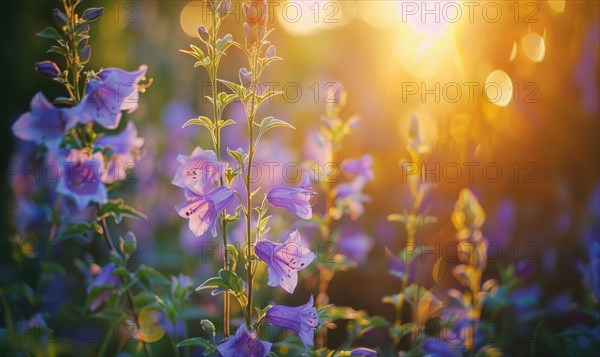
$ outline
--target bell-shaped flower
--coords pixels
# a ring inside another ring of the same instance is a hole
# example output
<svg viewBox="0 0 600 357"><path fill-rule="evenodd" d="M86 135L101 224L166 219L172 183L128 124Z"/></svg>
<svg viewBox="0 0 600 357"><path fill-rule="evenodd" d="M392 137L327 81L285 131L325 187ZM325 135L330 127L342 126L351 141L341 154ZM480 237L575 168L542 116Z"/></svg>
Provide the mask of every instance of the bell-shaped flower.
<svg viewBox="0 0 600 357"><path fill-rule="evenodd" d="M73 108L74 110L71 114L77 117L80 123L96 122L106 128L113 129L119 125L120 119L123 111L134 112L138 107L139 92L138 83L146 74L147 66L143 65L136 71L130 72L116 68L111 68L105 69L98 73L96 78L90 80L86 87L86 93L80 104Z"/></svg>
<svg viewBox="0 0 600 357"><path fill-rule="evenodd" d="M300 233L296 230L290 234L286 240L280 244L275 243L268 240L262 240L256 243L255 248L255 252L258 257L268 265L268 285L274 287L279 285L289 293L293 293L297 284L299 271L305 268L315 259L315 255L308 249L302 246L301 237Z"/></svg>
<svg viewBox="0 0 600 357"><path fill-rule="evenodd" d="M353 177L358 176L362 177L369 181L373 180L374 174L372 168L372 157L368 153L359 158L354 158L346 159L342 164L342 169L349 175Z"/></svg>
<svg viewBox="0 0 600 357"><path fill-rule="evenodd" d="M267 195L267 199L270 204L277 207L286 208L300 217L304 219L310 219L312 216L312 208L310 202L310 198L315 195L310 186L310 179L308 173L305 173L303 181L296 188L286 187L276 187L270 190Z"/></svg>
<svg viewBox="0 0 600 357"><path fill-rule="evenodd" d="M221 211L231 204L234 198L234 191L227 187L220 187L205 195L203 195L189 188L185 189L185 194L188 201L181 205L174 207L180 216L189 220L189 228L198 237L210 230L213 237L217 235L215 223Z"/></svg>
<svg viewBox="0 0 600 357"><path fill-rule="evenodd" d="M314 346L314 331L318 325L319 320L317 310L314 306L314 301L312 295L307 304L296 307L292 307L276 305L266 311L265 318L271 325L282 328L290 329L297 333L308 351L308 346Z"/></svg>
<svg viewBox="0 0 600 357"><path fill-rule="evenodd" d="M223 171L222 164L218 162L215 152L196 147L190 156L179 155L177 158L178 162L181 164L177 170L174 178L171 183L182 188L190 188L202 195L211 191L215 188L214 183L220 179Z"/></svg>
<svg viewBox="0 0 600 357"><path fill-rule="evenodd" d="M141 148L144 143L144 138L139 137L134 123L130 121L127 125L124 130L114 135L106 135L97 140L95 145L100 148L110 150L110 157L107 170L103 176L103 182L108 183L126 179L127 170L134 168L135 162L138 161L141 155Z"/></svg>
<svg viewBox="0 0 600 357"><path fill-rule="evenodd" d="M220 355L226 357L263 357L268 355L271 351L272 343L260 340L255 332L249 332L245 324L242 324L238 329L234 335L230 337L227 341L216 346L216 348Z"/></svg>
<svg viewBox="0 0 600 357"><path fill-rule="evenodd" d="M72 198L76 203L79 209L83 209L90 203L105 203L107 200L107 193L105 185L102 181L102 177L105 169L103 156L101 152L97 152L91 155L87 152L75 149L69 150L61 149L58 153L58 162L61 163L62 173L59 179L57 187L57 192Z"/></svg>
<svg viewBox="0 0 600 357"><path fill-rule="evenodd" d="M94 287L99 286L115 286L120 283L120 278L116 275L112 274L116 268L116 265L111 262L104 266L87 288L87 293L90 293ZM90 310L93 311L97 310L100 305L109 298L111 294L111 290L107 290L102 292L91 301L90 306Z"/></svg>
<svg viewBox="0 0 600 357"><path fill-rule="evenodd" d="M33 98L31 102L31 111L21 115L12 127L13 133L22 140L33 141L39 144L45 144L51 150L58 149L63 137L65 131L71 129L76 123L76 119L70 117L67 113L70 109L57 108L52 105L40 91Z"/></svg>
<svg viewBox="0 0 600 357"><path fill-rule="evenodd" d="M369 197L362 192L366 183L366 179L361 176L357 176L352 182L339 184L334 189L336 199L335 204L335 209L333 213L335 219L340 219L343 214L349 214L352 219L354 220L361 216L364 210L364 203L369 201Z"/></svg>

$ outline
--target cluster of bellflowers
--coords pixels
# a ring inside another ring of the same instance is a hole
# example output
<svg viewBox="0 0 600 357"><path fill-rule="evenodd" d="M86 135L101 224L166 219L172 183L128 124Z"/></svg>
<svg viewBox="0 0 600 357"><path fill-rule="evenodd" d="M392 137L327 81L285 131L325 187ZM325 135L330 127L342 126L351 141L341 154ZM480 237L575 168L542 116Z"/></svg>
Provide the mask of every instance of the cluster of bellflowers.
<svg viewBox="0 0 600 357"><path fill-rule="evenodd" d="M182 341L178 347L194 346L201 347L205 354L219 354L223 356L266 356L272 352L273 342L262 339L261 328L265 322L277 328L293 330L307 351L314 345L314 332L319 324L319 314L311 296L306 304L298 306L269 305L264 306L254 299L255 278L258 264L266 264L268 277L267 285L293 294L298 283L299 274L315 260L315 254L306 248L300 230L293 229L279 241L269 235L270 209L286 209L303 219L310 219L312 215L311 199L314 195L308 174L298 186L253 187L252 165L263 136L271 130L294 130L293 126L282 120L270 116L260 119L256 115L262 103L282 93L261 86L262 73L275 61L281 60L276 54L276 48L268 39L268 3L264 0L255 0L243 4L245 38L242 43L235 42L230 34L220 35L220 29L230 12L231 0L207 0L206 5L212 16L210 28L199 26L198 37L202 47L191 45L189 50L181 50L196 60L195 67L203 67L210 77L212 92L206 96L213 106L212 113L190 119L184 126L200 126L208 130L213 144L212 150L196 147L190 155L180 155L178 159L180 164L171 183L181 188L186 200L174 208L181 217L188 220L189 228L196 236L222 237L224 252L223 269L199 286L196 290L211 289L213 295L224 294L224 314L223 319L224 339L216 343L214 322L207 320L202 321L204 332L213 338L196 337ZM228 82L217 77L220 59L232 45L248 59L248 67L239 69L239 82ZM246 124L248 145L246 149L221 147L221 130L238 122ZM240 253L234 245L227 243L228 227L232 224L243 224L247 242ZM239 101L244 107L245 118L222 119L225 107L233 101ZM234 332L230 332L230 302L237 300L244 320ZM241 177L244 189L236 190L232 185L236 177ZM239 261L245 269L245 279L237 274ZM225 148L231 161L227 162L220 154ZM220 91L220 86L225 86L229 91Z"/></svg>
<svg viewBox="0 0 600 357"><path fill-rule="evenodd" d="M83 257L59 254L54 258L40 256L43 268L40 274L44 281L57 281L67 276L74 281L82 277L86 280L85 301L78 300L76 316L109 321L108 329L102 329L101 338L95 346L99 355L118 354L124 348L143 350L147 356L152 354L150 343L158 341L170 331L170 337L176 336L179 307L191 294L191 281L185 276L167 278L150 267L139 265L134 273L129 270L130 259L137 249L137 240L134 232L128 232L116 240L111 236L110 219L119 225L124 217L146 219L145 215L129 205L120 197L113 197L108 193L126 180L142 155L144 139L139 137L135 124L122 112L133 113L138 107L139 93L143 93L152 81L145 78L147 67L142 64L137 70L129 71L118 68L104 68L97 70L85 68L91 57L90 25L101 17L104 8L95 7L82 8L80 0L64 0L62 9L53 9L53 24L36 35L54 41L48 52L62 61L43 61L35 64L35 71L63 86L66 96L49 99L41 92L33 97L30 110L19 117L11 129L17 138L38 144L38 156L43 158L43 165L52 165L58 172L58 181L51 188L55 201L48 218L50 227L46 241L40 236L34 244L59 245L65 240L72 240L72 244L81 244L83 252L98 238L103 249L93 255L87 254ZM26 340L10 327L8 332L10 351L34 351L37 346L19 345ZM44 313L37 313L31 323L36 328L44 328L49 336L63 327L53 326L43 320ZM43 302L43 298L33 299L25 293L23 299L10 295L5 302L11 299L16 311L4 310L5 315L24 315L17 308L23 300ZM53 335L59 342L72 337L59 335ZM78 268L73 275L61 266ZM159 286L170 286L170 291L163 294ZM69 300L74 300L81 294L70 292ZM32 292L31 288L18 287L25 292ZM45 339L45 348L52 348ZM136 343L127 345L131 338Z"/></svg>

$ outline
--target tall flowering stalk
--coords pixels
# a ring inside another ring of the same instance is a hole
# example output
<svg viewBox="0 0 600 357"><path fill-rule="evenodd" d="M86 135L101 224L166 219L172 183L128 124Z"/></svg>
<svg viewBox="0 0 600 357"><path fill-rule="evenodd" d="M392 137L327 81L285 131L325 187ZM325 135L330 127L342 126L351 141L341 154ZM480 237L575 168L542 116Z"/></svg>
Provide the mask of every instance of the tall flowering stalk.
<svg viewBox="0 0 600 357"><path fill-rule="evenodd" d="M422 203L434 185L426 181L426 176L422 169L426 154L429 152L429 148L423 144L419 125L417 117L411 117L408 130L408 142L407 149L411 161L402 161L401 165L403 172L412 174L406 176L411 199L410 209L400 214L392 214L388 216L388 221L399 222L404 226L407 238L402 250L398 255L400 259L399 265L390 272L401 279L400 293L384 297L383 302L392 304L396 311L396 318L393 326L390 330L396 344L407 334L412 337L412 348L418 347L421 334L428 320L440 314L441 310L441 303L435 296L416 281L417 276L416 261L420 254L427 249L424 245L416 245L417 231L424 226L435 222L437 218L423 213ZM402 315L405 304L411 306L411 319L403 322Z"/></svg>
<svg viewBox="0 0 600 357"><path fill-rule="evenodd" d="M268 214L270 206L290 209L307 220L312 216L309 200L313 193L307 180L296 188L276 187L265 193L260 205L254 205L254 198L262 188L253 188L251 176L254 159L264 134L275 127L295 128L286 122L270 116L257 121L257 113L260 106L267 100L281 93L260 86L263 71L273 62L280 59L276 54L275 46L267 40L268 5L266 1L252 1L243 5L245 20L245 44L235 43L230 35L214 41L218 27L229 8L229 1L207 1L209 8L213 9L213 28L209 31L201 27L198 32L208 51L208 56L195 46L187 52L198 59L197 64L208 68L215 95L208 98L213 104L215 120L204 117L190 120L186 125L195 124L208 128L216 150L220 151L220 128L235 123L233 119L222 121L221 116L224 106L234 100L240 101L244 107L246 125L248 132L248 150L226 148L234 163L230 165L217 154L197 148L190 156L179 156L181 165L176 174L173 183L183 188L187 200L176 208L180 216L189 220L189 227L198 237L210 231L216 237L216 224L219 216L224 230L227 224L244 217L246 244L243 256L245 261L246 279L242 279L236 272L238 253L235 247L224 242L225 248L232 260L232 264L220 270L217 275L205 281L196 290L211 289L213 295L224 293L234 297L242 311L245 323L232 335L219 343L200 337L184 340L178 346L199 346L207 353L219 353L224 356L235 355L265 356L270 353L272 343L260 340L260 330L265 321L276 327L292 329L299 334L306 348L313 345L313 333L318 324L319 316L311 298L306 305L298 307L273 306L259 307L253 296L254 282L257 266L261 261L267 265L269 286L282 288L289 293L293 293L297 285L299 272L309 266L316 256L303 246L300 231L292 231L283 242L277 243L265 238L270 230L269 221L272 216ZM221 55L231 44L240 49L248 60L248 67L239 70L239 84L217 78L216 66ZM243 179L245 192L239 193L231 187L234 179L239 176ZM234 217L223 212L236 198L240 201ZM216 93L217 82L224 84L232 93ZM203 326L211 326L210 321L204 320ZM214 328L209 328L204 331L211 331L214 337Z"/></svg>
<svg viewBox="0 0 600 357"><path fill-rule="evenodd" d="M218 91L218 72L221 58L226 54L226 50L233 44L232 36L228 34L220 38L220 30L221 26L229 14L231 6L231 0L210 0L205 3L211 16L211 26L209 30L204 26L198 27L198 36L205 48L206 54L195 45L190 45L191 50L181 50L197 59L194 67L203 66L209 75L211 95L207 97L212 105L212 119L202 116L190 120L183 126L194 125L200 125L205 127L210 131L214 149L216 153L216 162L221 162L221 129L235 123L231 120L222 120L225 107L235 99L235 95ZM218 219L222 237L224 257L223 262L223 268L228 271L230 267L229 251L233 248L228 247L227 232L228 219L225 211L221 211ZM224 332L226 336L230 336L230 294L226 292L224 296L224 316L223 320ZM221 187L225 186L224 176L220 175L217 184Z"/></svg>
<svg viewBox="0 0 600 357"><path fill-rule="evenodd" d="M459 306L462 315L458 318L458 323L461 328L461 336L464 336L464 347L472 355L476 346L476 336L485 299L490 295L494 295L498 288L498 283L494 278L482 283L482 276L487 266L487 255L488 241L481 232L481 228L485 222L486 215L474 194L469 189L463 189L460 193L452 215L452 222L457 232L456 237L458 241L458 256L461 262L452 272L454 276L464 288L463 293L453 288L448 293ZM486 348L490 346L483 346L482 351Z"/></svg>
<svg viewBox="0 0 600 357"><path fill-rule="evenodd" d="M330 301L328 293L329 284L337 271L343 270L356 263L341 254L336 254L332 257L327 253L331 244L338 244L343 237L339 225L334 224L346 215L355 221L363 212L363 204L369 199L362 191L366 183L373 179L372 162L370 155L365 155L359 158L347 158L340 166L340 153L345 140L351 133L360 120L357 115L342 119L341 114L347 103L347 93L340 83L336 83L326 95L326 110L317 140L321 147L322 163L316 162L309 165L313 170L318 164L316 172L321 174L318 179L325 197L325 212L321 215L315 215L314 220L318 225L322 240L319 245L323 247L322 259L317 262L317 266L319 274L319 286L316 301L317 308L321 309L327 307ZM319 332L317 346L322 348L326 346L327 329L324 325ZM340 183L340 171L344 172L352 181Z"/></svg>

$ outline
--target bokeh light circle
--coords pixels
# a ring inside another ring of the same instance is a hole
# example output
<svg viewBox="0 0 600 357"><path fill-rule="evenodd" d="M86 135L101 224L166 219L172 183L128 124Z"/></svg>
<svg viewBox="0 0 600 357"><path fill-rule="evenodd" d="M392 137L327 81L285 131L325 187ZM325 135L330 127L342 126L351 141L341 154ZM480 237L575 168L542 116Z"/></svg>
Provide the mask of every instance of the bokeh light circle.
<svg viewBox="0 0 600 357"><path fill-rule="evenodd" d="M507 73L501 70L496 70L491 72L486 79L486 83L484 88L486 100L496 105L503 107L507 106L513 98L513 86L511 78L509 77Z"/></svg>
<svg viewBox="0 0 600 357"><path fill-rule="evenodd" d="M521 45L524 55L530 60L534 62L542 62L545 56L546 48L544 38L540 35L534 32L529 32L522 38Z"/></svg>

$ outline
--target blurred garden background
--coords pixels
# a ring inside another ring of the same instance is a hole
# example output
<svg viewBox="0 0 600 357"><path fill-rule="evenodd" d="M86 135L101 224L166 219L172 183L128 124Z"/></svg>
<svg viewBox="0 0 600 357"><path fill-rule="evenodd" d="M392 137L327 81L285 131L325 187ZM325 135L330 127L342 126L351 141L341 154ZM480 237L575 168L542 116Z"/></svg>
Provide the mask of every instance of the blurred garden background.
<svg viewBox="0 0 600 357"><path fill-rule="evenodd" d="M422 145L427 148L424 163L426 180L434 184L418 212L438 219L417 232L417 241L432 248L418 263L419 280L446 303L448 289L461 287L450 272L433 277L434 264L457 239L451 216L463 188L472 190L487 215L481 232L488 241L488 265L483 277L509 283L504 296L489 302L489 311L511 311L486 317L502 326L504 335L496 341L507 355L547 355L556 349L596 356L600 332L597 312L598 266L597 246L600 235L600 1L457 1L327 0L270 1L272 16L269 26L276 29L270 37L283 61L272 64L263 81L285 92L261 110L296 126L296 132L282 132L264 138L259 182L294 184L300 181L293 168L314 159L321 166L317 135L331 88L341 82L348 94L344 117L358 115L361 119L336 161L370 154L375 178L365 186L366 201L360 219L343 218L342 236L334 251L351 257L357 264L335 275L329 290L330 301L394 321L394 306L382 302L383 297L399 292L400 279L388 273L407 239L405 225L387 218L412 209L408 179L411 174L410 157L411 122L418 121ZM137 112L123 115L136 123L139 135L145 138L144 154L131 178L114 191L149 217L144 221L128 220L121 233L135 231L138 249L130 265L148 265L167 276L187 275L197 287L221 265L217 239L195 236L173 208L182 202L181 191L170 183L177 168L177 154L189 154L196 146L210 147L210 136L196 127L180 128L187 120L210 112L208 77L180 50L199 43L197 26L209 23L203 1L85 1L87 6L103 6L104 14L91 30L92 68L117 67L131 71L146 63L153 83L140 98ZM46 59L47 41L34 35L52 22L52 9L61 5L58 1L2 1L2 112L0 262L0 284L8 301L0 311L12 310L12 320L42 319L54 332L54 353L58 355L93 354L99 341L80 309L86 286L75 261L94 253L87 238L68 239L48 250L41 244L49 229L48 216L53 203L43 187L46 179L36 165L36 144L15 139L10 127L29 107L30 98L40 89L50 98L64 95L63 88L35 73L33 63ZM207 294L193 293L184 308L182 322L191 333L200 329L199 320L220 315L220 300ZM280 296L281 301L296 306L318 291L318 273L308 268L298 286L299 294ZM220 78L238 82L238 69L247 63L234 47L221 61ZM235 0L222 30L237 39L244 38L242 3ZM244 125L224 129L224 146L244 147ZM388 337L375 328L361 337L361 344L369 347L389 345ZM11 300L8 287L26 284L32 301ZM297 221L310 245L319 245L316 227ZM331 348L347 334L343 323L328 332ZM241 118L243 107L238 102L229 106L225 117ZM290 230L283 221L273 223L273 235L278 237ZM242 244L245 233L233 225L229 239ZM6 343L6 315L0 315L0 345ZM281 292L258 292L257 299L269 300ZM324 212L322 195L314 200L313 211ZM160 355L169 343L161 340L153 351ZM568 329L585 325L585 333ZM288 226L294 216L283 214ZM271 171L266 163L280 163Z"/></svg>

